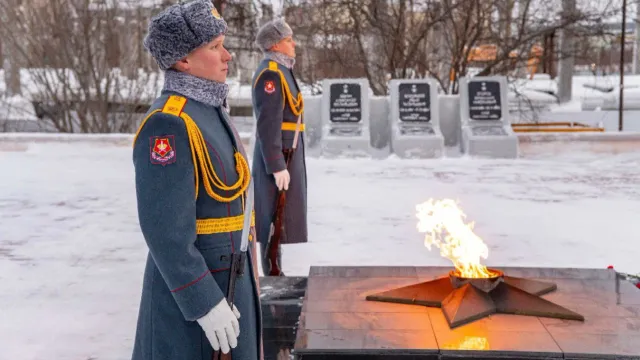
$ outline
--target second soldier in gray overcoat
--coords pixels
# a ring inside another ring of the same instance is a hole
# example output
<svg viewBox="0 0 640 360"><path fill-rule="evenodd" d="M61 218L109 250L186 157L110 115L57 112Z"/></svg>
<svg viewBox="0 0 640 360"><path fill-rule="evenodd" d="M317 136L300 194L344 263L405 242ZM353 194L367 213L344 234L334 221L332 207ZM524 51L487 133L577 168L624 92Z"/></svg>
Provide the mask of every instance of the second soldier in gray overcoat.
<svg viewBox="0 0 640 360"><path fill-rule="evenodd" d="M295 61L295 43L292 37L293 33L290 27L282 18L268 22L260 28L256 37L256 43L265 55L254 74L252 97L257 127L252 169L256 188L256 229L263 256L263 273L269 274L269 266L265 259L266 244L269 240L271 224L276 207L276 199L279 190L286 190L286 204L284 212L284 232L281 244L306 243L308 235L307 226L307 176L305 156L304 131L304 118L301 118L300 132L296 149L288 167L283 156L283 150L292 148L298 117L303 115L304 103L301 92L293 72Z"/></svg>

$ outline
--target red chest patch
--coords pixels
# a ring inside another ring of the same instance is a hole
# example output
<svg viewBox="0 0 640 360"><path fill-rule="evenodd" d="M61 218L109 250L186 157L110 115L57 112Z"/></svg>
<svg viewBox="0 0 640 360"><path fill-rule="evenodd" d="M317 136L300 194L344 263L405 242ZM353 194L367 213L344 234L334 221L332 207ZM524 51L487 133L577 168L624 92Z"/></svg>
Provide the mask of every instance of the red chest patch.
<svg viewBox="0 0 640 360"><path fill-rule="evenodd" d="M176 162L175 141L174 135L167 135L165 136L158 136L150 138L150 147L151 145L150 159L151 163L155 164L166 165Z"/></svg>
<svg viewBox="0 0 640 360"><path fill-rule="evenodd" d="M275 93L275 85L273 81L269 80L265 81L265 92L268 94L272 94L274 91Z"/></svg>

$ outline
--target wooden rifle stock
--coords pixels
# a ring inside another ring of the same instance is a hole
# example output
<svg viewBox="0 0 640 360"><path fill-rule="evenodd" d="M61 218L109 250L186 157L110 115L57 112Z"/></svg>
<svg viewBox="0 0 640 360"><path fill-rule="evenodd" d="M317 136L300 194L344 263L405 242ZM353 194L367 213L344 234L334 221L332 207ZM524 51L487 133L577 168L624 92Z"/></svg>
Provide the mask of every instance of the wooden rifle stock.
<svg viewBox="0 0 640 360"><path fill-rule="evenodd" d="M276 208L271 226L272 226L272 232L268 241L266 254L264 254L270 266L269 276L282 276L283 274L278 261L278 256L281 239L284 229L284 212L286 200L285 190L280 190L276 199ZM300 126L302 118L302 114L300 114L297 120L295 133L291 149L284 149L283 153L285 160L285 168L288 170L290 162L297 147L298 142L298 138L300 134Z"/></svg>
<svg viewBox="0 0 640 360"><path fill-rule="evenodd" d="M282 272L278 262L278 252L282 235L284 231L284 223L283 219L286 200L285 191L280 191L277 198L276 212L275 213L273 223L273 232L269 240L267 251L267 258L269 265L269 276L281 276Z"/></svg>
<svg viewBox="0 0 640 360"><path fill-rule="evenodd" d="M281 240L284 229L284 211L286 203L286 190L280 190L276 198L276 208L272 223L273 228L268 242L266 254L265 255L269 264L269 276L282 276L282 271L278 262L278 254ZM284 152L286 167L288 168L289 163L293 154L293 149L284 150Z"/></svg>

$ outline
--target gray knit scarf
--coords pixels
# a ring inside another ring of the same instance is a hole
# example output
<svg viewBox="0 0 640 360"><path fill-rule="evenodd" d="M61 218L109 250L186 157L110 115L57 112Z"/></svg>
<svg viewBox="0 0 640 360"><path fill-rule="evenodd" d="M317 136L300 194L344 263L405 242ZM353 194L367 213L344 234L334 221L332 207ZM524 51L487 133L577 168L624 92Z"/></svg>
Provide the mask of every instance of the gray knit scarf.
<svg viewBox="0 0 640 360"><path fill-rule="evenodd" d="M264 53L264 57L271 60L275 61L282 65L288 67L286 68L292 69L295 64L295 58L293 58L284 54L279 52L268 51Z"/></svg>
<svg viewBox="0 0 640 360"><path fill-rule="evenodd" d="M201 78L179 71L172 69L167 69L165 73L163 90L176 92L184 96L214 107L219 107L225 102L229 89L227 84Z"/></svg>

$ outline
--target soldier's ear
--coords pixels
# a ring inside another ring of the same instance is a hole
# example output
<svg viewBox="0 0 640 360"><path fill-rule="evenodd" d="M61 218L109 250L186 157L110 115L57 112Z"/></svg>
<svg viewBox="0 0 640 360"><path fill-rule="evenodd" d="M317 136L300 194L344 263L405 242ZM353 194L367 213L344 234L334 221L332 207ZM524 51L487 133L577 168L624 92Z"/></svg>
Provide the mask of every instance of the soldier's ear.
<svg viewBox="0 0 640 360"><path fill-rule="evenodd" d="M182 59L181 59L174 64L173 66L176 70L184 72L189 70L190 69L190 65L189 61L186 57Z"/></svg>

